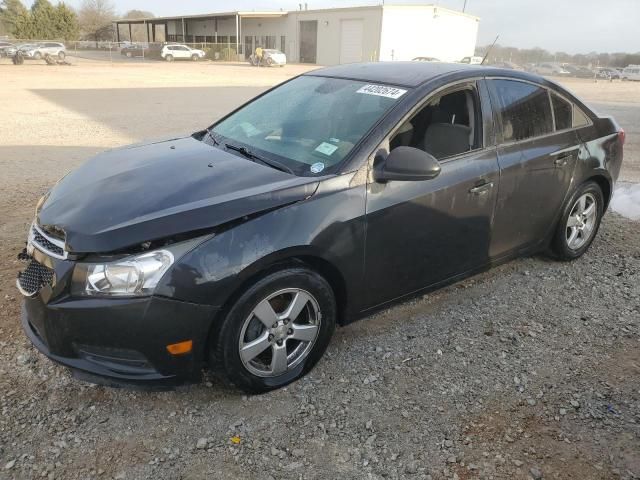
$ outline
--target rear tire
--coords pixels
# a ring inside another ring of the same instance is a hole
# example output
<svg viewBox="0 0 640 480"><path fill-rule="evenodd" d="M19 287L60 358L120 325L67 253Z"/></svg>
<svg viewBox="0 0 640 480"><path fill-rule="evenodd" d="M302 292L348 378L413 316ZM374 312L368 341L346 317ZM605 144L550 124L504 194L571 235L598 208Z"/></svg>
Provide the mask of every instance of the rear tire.
<svg viewBox="0 0 640 480"><path fill-rule="evenodd" d="M336 305L333 290L324 278L312 270L298 267L285 269L272 273L257 281L242 294L228 312L210 350L210 367L224 379L248 393L261 393L282 387L298 379L310 371L322 356L329 343L335 328L336 316Z"/></svg>
<svg viewBox="0 0 640 480"><path fill-rule="evenodd" d="M42 56L41 52L35 52L33 57L35 60L39 60L43 57Z"/></svg>
<svg viewBox="0 0 640 480"><path fill-rule="evenodd" d="M596 235L604 212L604 198L601 189L598 184L592 181L588 181L577 188L565 204L551 245L551 250L559 260L569 261L580 257L588 250Z"/></svg>
<svg viewBox="0 0 640 480"><path fill-rule="evenodd" d="M132 53L130 52L126 52L125 56L128 58L131 58L132 57Z"/></svg>
<svg viewBox="0 0 640 480"><path fill-rule="evenodd" d="M172 62L174 59L173 55L166 55L165 60L168 62Z"/></svg>

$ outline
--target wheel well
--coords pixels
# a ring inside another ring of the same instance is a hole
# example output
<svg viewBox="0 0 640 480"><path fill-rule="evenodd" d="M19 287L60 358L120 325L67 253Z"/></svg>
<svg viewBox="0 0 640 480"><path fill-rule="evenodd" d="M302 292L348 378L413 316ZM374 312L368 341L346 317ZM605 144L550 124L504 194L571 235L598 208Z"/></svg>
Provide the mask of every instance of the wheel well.
<svg viewBox="0 0 640 480"><path fill-rule="evenodd" d="M607 210L609 203L611 199L611 185L608 179L601 175L597 175L589 178L587 181L593 181L597 183L601 190L603 194L605 204L603 210L603 212Z"/></svg>
<svg viewBox="0 0 640 480"><path fill-rule="evenodd" d="M213 322L208 335L206 346L205 359L207 359L211 342L215 340L215 336L218 331L220 323L240 296L253 284L262 278L272 273L286 268L306 266L308 268L323 276L333 290L335 296L337 316L336 323L340 325L346 320L347 300L346 283L340 271L332 264L326 260L312 255L299 255L280 260L266 266L243 281L233 292L226 301L216 316L216 321Z"/></svg>

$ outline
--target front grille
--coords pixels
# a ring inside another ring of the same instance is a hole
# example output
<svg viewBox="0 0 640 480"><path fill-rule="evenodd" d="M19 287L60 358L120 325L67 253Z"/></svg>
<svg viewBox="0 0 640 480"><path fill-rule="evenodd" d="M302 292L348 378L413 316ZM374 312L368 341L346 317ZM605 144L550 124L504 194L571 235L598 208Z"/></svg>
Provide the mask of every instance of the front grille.
<svg viewBox="0 0 640 480"><path fill-rule="evenodd" d="M38 293L43 286L48 285L52 285L54 275L54 271L34 260L31 260L25 271L18 274L18 282L22 293L28 296L32 296Z"/></svg>
<svg viewBox="0 0 640 480"><path fill-rule="evenodd" d="M37 244L42 247L46 250L59 256L64 256L64 249L61 247L53 243L34 228L33 231L33 241Z"/></svg>
<svg viewBox="0 0 640 480"><path fill-rule="evenodd" d="M52 237L47 235L39 228L34 223L31 228L29 238L29 243L30 243L44 253L55 258L66 260L67 254L64 248L64 241Z"/></svg>

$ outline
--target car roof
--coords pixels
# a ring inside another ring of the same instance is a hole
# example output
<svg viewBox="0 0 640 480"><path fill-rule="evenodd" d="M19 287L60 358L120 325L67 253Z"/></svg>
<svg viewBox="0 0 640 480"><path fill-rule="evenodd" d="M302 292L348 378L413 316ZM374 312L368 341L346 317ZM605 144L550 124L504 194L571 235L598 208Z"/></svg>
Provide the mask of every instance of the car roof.
<svg viewBox="0 0 640 480"><path fill-rule="evenodd" d="M305 74L309 76L319 76L349 79L359 81L401 86L412 88L419 86L437 77L458 73L467 73L469 77L475 77L489 75L511 77L539 82L543 79L537 75L524 72L487 66L452 63L393 61L391 62L380 62L345 64L323 68L311 71Z"/></svg>

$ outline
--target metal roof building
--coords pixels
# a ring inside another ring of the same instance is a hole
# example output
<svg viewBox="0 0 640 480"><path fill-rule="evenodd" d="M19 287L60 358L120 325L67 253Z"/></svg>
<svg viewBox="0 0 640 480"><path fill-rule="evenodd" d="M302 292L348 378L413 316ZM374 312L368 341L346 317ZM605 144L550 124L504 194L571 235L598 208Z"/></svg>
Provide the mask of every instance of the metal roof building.
<svg viewBox="0 0 640 480"><path fill-rule="evenodd" d="M327 65L376 60L410 60L416 57L434 57L444 61L455 61L474 54L479 22L479 18L468 14L434 5L378 5L372 6L290 11L240 11L115 21L116 41L131 40L131 25L144 25L148 42L173 42L207 44L226 44L240 60L247 58L258 47L279 49L286 53L289 61Z"/></svg>

